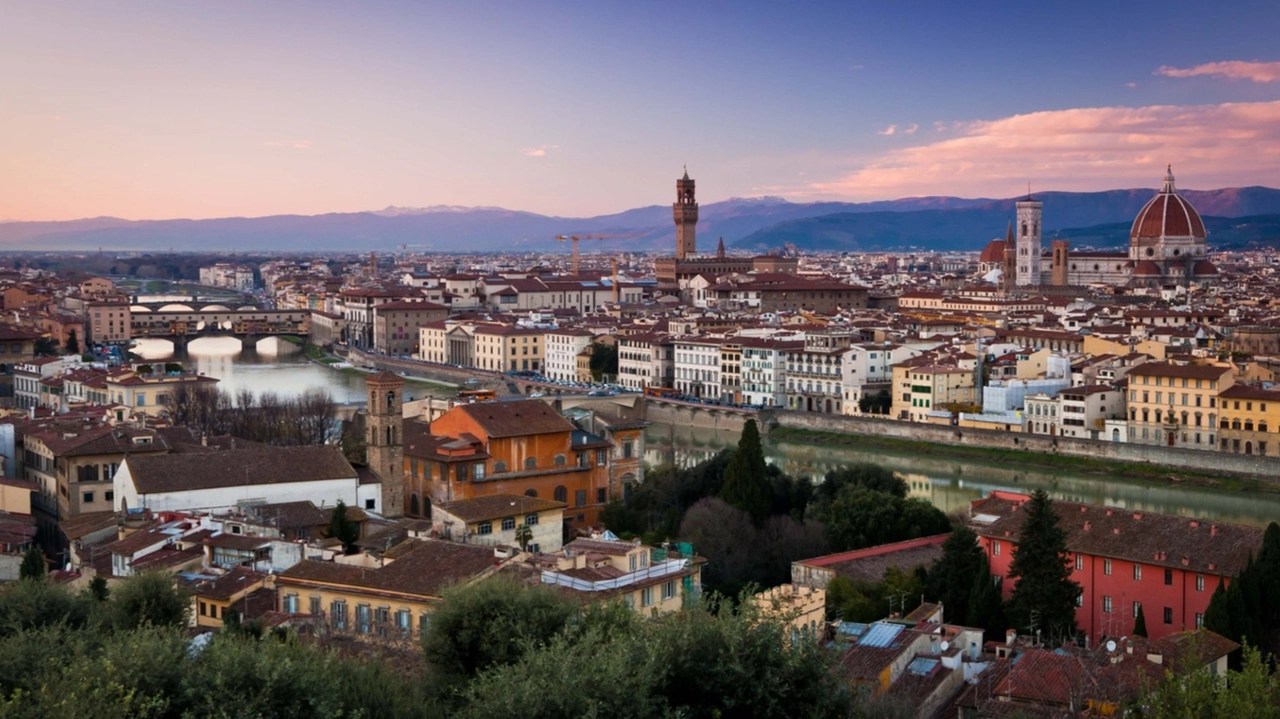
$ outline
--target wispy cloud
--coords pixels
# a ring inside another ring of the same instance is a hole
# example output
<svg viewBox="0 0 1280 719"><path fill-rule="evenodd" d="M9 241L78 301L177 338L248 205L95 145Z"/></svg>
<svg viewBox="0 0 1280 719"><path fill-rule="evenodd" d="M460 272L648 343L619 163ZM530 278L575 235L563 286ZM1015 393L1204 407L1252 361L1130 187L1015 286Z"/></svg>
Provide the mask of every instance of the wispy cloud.
<svg viewBox="0 0 1280 719"><path fill-rule="evenodd" d="M1137 86L1137 82L1131 82L1133 81L1125 83L1125 86L1129 88L1136 88Z"/></svg>
<svg viewBox="0 0 1280 719"><path fill-rule="evenodd" d="M286 141L272 140L263 141L264 146L276 148L288 147L299 150L311 149L314 145L314 141L303 139L301 140Z"/></svg>
<svg viewBox="0 0 1280 719"><path fill-rule="evenodd" d="M1240 61L1222 61L1203 64L1183 69L1170 66L1160 66L1153 74L1177 78L1185 78L1201 76L1218 76L1234 79L1249 80L1256 83L1267 83L1280 81L1280 62Z"/></svg>
<svg viewBox="0 0 1280 719"><path fill-rule="evenodd" d="M941 121L935 121L933 124L935 131L939 132L943 132L947 130L947 124Z"/></svg>
<svg viewBox="0 0 1280 719"><path fill-rule="evenodd" d="M534 158L539 158L547 156L550 152L554 152L560 149L559 145L549 144L545 144L536 147L528 148L524 148L522 151L524 155Z"/></svg>
<svg viewBox="0 0 1280 719"><path fill-rule="evenodd" d="M1213 105L1081 108L1039 112L952 126L956 134L921 145L889 151L835 181L811 184L808 196L840 196L863 199L939 194L972 196L1010 194L1030 177L1041 187L1083 191L1126 186L1146 187L1157 183L1168 161L1191 186L1275 184L1280 160L1280 101Z"/></svg>
<svg viewBox="0 0 1280 719"><path fill-rule="evenodd" d="M897 124L890 124L887 128L883 130L878 132L877 134L885 136L891 136L897 133Z"/></svg>
<svg viewBox="0 0 1280 719"><path fill-rule="evenodd" d="M903 129L903 133L909 135L915 134L919 127L919 125L914 123L909 125Z"/></svg>
<svg viewBox="0 0 1280 719"><path fill-rule="evenodd" d="M849 67L850 71L856 71L864 69L864 65L860 64L856 64Z"/></svg>

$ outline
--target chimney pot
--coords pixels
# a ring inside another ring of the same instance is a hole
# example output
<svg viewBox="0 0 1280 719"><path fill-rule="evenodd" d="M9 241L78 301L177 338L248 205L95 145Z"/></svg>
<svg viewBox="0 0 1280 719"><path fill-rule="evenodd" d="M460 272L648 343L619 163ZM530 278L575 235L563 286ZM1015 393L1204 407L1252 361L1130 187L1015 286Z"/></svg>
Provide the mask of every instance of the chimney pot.
<svg viewBox="0 0 1280 719"><path fill-rule="evenodd" d="M1211 528L1211 536L1217 536L1218 532L1218 528L1216 524L1212 524L1210 530Z"/></svg>
<svg viewBox="0 0 1280 719"><path fill-rule="evenodd" d="M1141 520L1143 516L1141 512L1134 512L1132 517L1136 520Z"/></svg>
<svg viewBox="0 0 1280 719"><path fill-rule="evenodd" d="M1200 523L1196 520L1191 520L1189 524L1191 528L1198 528Z"/></svg>
<svg viewBox="0 0 1280 719"><path fill-rule="evenodd" d="M1111 516L1113 515L1113 511L1111 508L1107 508L1106 512L1106 516Z"/></svg>
<svg viewBox="0 0 1280 719"><path fill-rule="evenodd" d="M1118 528L1113 528L1113 534L1115 535L1119 535L1121 530L1117 527Z"/></svg>
<svg viewBox="0 0 1280 719"><path fill-rule="evenodd" d="M1017 633L1015 629L1009 629L1006 633L1006 645L1012 645L1016 639Z"/></svg>
<svg viewBox="0 0 1280 719"><path fill-rule="evenodd" d="M1091 528L1091 522L1087 521L1085 521L1083 527L1084 531L1089 531Z"/></svg>
<svg viewBox="0 0 1280 719"><path fill-rule="evenodd" d="M1086 513L1087 511L1087 506L1085 505L1081 505L1080 508L1081 513Z"/></svg>
<svg viewBox="0 0 1280 719"><path fill-rule="evenodd" d="M1188 557L1184 555L1182 558L1181 562L1183 566L1188 566L1190 561Z"/></svg>

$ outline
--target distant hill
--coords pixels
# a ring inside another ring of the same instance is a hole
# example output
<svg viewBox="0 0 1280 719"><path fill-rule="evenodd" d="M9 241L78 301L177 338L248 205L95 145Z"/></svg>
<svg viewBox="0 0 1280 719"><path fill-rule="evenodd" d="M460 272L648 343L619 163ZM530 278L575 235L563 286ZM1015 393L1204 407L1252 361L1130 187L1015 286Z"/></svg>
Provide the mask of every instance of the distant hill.
<svg viewBox="0 0 1280 719"><path fill-rule="evenodd" d="M418 208L392 207L370 212L212 219L131 221L108 217L62 222L0 222L0 250L173 250L392 251L404 244L417 251L568 250L553 238L559 234L603 233L632 235L624 241L584 244L584 251L619 248L669 252L674 246L674 230L670 205L650 205L610 215L585 218L557 217L490 207L437 206ZM711 250L720 236L731 246L752 250L770 249L791 242L803 249L894 249L912 246L941 249L977 248L993 237L1002 236L1017 199L926 197L863 203L792 203L780 198L764 197L703 204L700 209L699 248ZM1036 197L1045 202L1046 233L1058 228L1093 228L1110 223L1128 223L1156 190L1133 189L1090 193L1043 192ZM1234 217L1280 214L1280 190L1261 187L1182 192L1205 216Z"/></svg>
<svg viewBox="0 0 1280 719"><path fill-rule="evenodd" d="M899 211L847 211L780 222L761 229L734 243L735 247L759 252L791 243L801 249L854 251L903 249L909 247L944 250L978 249L991 239L1004 236L1008 221L1015 215L1016 198L951 209ZM1119 190L1093 193L1068 193L1048 192L1035 195L1044 203L1045 237L1062 236L1073 240L1076 244L1105 246L1125 243L1132 220L1153 194L1155 190ZM1181 192L1206 219L1253 218L1280 214L1280 190L1258 187ZM1254 224L1235 222L1209 227L1211 242L1246 242L1269 239L1270 225L1262 220Z"/></svg>

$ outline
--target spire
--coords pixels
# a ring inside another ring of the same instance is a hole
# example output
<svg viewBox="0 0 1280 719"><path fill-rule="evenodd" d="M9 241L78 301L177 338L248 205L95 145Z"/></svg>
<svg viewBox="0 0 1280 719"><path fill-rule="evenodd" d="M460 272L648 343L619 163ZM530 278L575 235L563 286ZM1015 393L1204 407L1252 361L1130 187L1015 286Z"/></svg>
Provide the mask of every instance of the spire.
<svg viewBox="0 0 1280 719"><path fill-rule="evenodd" d="M1010 218L1008 225L1006 239L1007 246L1012 246L1015 240L1012 224L1012 220Z"/></svg>
<svg viewBox="0 0 1280 719"><path fill-rule="evenodd" d="M1177 192L1174 184L1174 177L1171 168L1171 162L1167 167L1166 175L1164 179L1164 184L1162 190L1162 194L1172 194Z"/></svg>
<svg viewBox="0 0 1280 719"><path fill-rule="evenodd" d="M684 165L684 170L683 179L684 181L688 181L690 179L687 170L687 164Z"/></svg>
<svg viewBox="0 0 1280 719"><path fill-rule="evenodd" d="M720 236L717 251L717 258L725 258L725 248L724 244L723 237Z"/></svg>

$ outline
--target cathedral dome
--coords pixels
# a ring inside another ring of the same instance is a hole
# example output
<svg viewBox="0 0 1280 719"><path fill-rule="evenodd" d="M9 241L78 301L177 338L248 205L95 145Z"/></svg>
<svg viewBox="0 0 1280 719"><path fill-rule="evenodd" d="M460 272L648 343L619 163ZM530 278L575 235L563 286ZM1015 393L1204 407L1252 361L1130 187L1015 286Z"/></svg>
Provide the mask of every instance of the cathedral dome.
<svg viewBox="0 0 1280 719"><path fill-rule="evenodd" d="M1152 276L1159 277L1162 273L1158 265L1148 259L1138 262L1132 273L1135 276L1144 276L1142 277Z"/></svg>
<svg viewBox="0 0 1280 719"><path fill-rule="evenodd" d="M985 264L998 264L1003 262L1006 248L1006 240L994 239L985 247L980 256L979 262Z"/></svg>
<svg viewBox="0 0 1280 719"><path fill-rule="evenodd" d="M1178 194L1174 185L1174 179L1170 167L1167 172L1163 187L1160 192L1147 203L1138 214L1131 228L1131 243L1144 244L1163 241L1167 239L1189 239L1200 244L1205 240L1206 232L1202 219L1192 205Z"/></svg>

